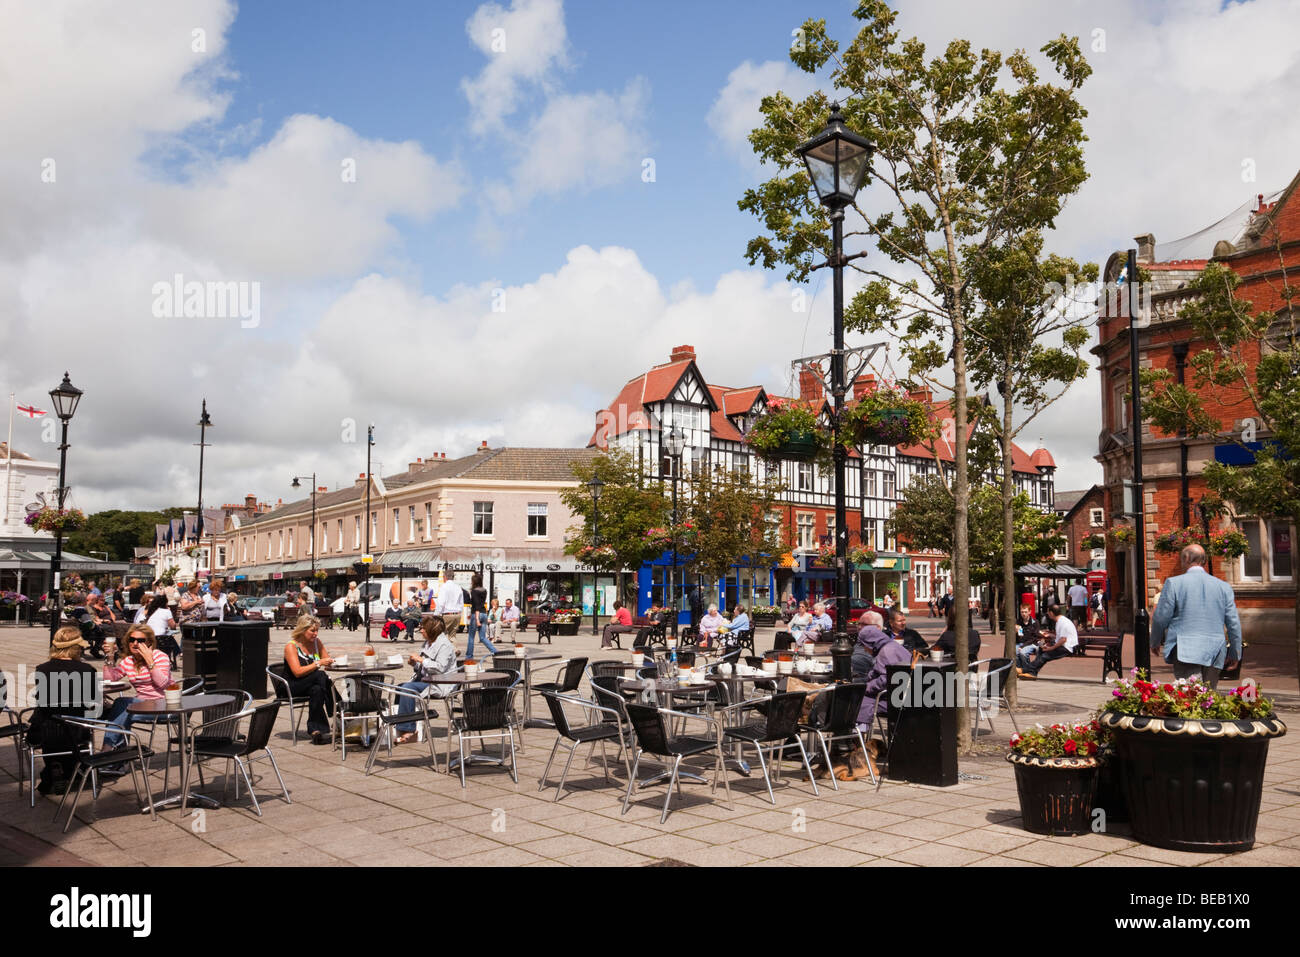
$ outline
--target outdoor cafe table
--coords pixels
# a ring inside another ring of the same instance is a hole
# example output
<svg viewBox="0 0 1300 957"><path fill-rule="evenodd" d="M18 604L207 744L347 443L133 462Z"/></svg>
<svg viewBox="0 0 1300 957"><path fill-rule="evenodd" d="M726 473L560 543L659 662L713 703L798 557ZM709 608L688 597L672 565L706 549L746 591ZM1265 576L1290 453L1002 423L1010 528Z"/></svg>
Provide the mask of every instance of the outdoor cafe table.
<svg viewBox="0 0 1300 957"><path fill-rule="evenodd" d="M184 812L190 802L205 802L212 807L219 807L219 802L202 794L191 794L188 789L192 755L190 744L189 717L192 713L233 703L236 697L226 694L196 694L182 697L180 705L168 705L165 699L149 699L132 701L127 708L128 714L140 716L178 716L181 758L181 781L179 794L169 798L165 795L153 805L154 811L178 802Z"/></svg>

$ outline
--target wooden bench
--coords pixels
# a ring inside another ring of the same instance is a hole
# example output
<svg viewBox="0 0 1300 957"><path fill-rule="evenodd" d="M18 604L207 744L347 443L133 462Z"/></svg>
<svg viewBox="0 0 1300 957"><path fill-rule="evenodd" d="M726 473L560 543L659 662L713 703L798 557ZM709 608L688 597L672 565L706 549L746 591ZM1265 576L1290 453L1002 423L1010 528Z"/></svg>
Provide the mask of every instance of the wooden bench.
<svg viewBox="0 0 1300 957"><path fill-rule="evenodd" d="M1118 677L1123 678L1122 659L1123 635L1118 633L1090 631L1080 631L1078 644L1073 656L1082 657L1092 656L1095 651L1102 659L1102 671L1101 680L1104 684L1108 674L1113 670Z"/></svg>

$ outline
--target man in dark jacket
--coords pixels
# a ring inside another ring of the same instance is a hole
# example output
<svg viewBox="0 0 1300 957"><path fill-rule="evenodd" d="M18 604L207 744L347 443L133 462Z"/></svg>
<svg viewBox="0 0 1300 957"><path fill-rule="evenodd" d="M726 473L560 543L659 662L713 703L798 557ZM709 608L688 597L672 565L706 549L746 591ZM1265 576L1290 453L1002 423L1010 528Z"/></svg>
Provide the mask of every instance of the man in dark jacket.
<svg viewBox="0 0 1300 957"><path fill-rule="evenodd" d="M925 640L916 630L908 628L906 614L895 607L890 613L888 619L888 633L895 639L902 638L904 648L910 653L918 651L924 654L929 651L929 647Z"/></svg>

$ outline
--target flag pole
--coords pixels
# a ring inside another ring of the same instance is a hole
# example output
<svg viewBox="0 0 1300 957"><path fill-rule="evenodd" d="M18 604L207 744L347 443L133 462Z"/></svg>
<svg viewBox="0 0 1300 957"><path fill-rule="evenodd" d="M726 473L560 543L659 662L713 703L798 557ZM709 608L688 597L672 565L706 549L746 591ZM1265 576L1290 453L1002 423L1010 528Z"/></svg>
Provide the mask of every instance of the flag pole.
<svg viewBox="0 0 1300 957"><path fill-rule="evenodd" d="M12 431L15 403L15 394L11 391L8 427L8 437L6 447L6 484L4 506L4 524L7 525L9 521L12 471Z"/></svg>

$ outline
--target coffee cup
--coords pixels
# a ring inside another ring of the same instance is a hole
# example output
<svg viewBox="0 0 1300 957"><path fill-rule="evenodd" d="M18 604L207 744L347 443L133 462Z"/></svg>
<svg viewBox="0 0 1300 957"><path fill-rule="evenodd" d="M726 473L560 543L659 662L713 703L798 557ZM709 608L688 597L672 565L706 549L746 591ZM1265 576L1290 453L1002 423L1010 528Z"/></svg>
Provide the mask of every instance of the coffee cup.
<svg viewBox="0 0 1300 957"><path fill-rule="evenodd" d="M718 665L718 673L724 677L728 677L732 675L733 669L732 664L725 662Z"/></svg>
<svg viewBox="0 0 1300 957"><path fill-rule="evenodd" d="M349 662L349 659L347 655L342 655L335 658L334 663L337 666L347 666Z"/></svg>
<svg viewBox="0 0 1300 957"><path fill-rule="evenodd" d="M762 669L765 674L776 674L778 671L778 662L772 659L768 659L763 662Z"/></svg>
<svg viewBox="0 0 1300 957"><path fill-rule="evenodd" d="M180 687L165 689L164 693L166 704L170 707L177 707L181 705L182 693Z"/></svg>
<svg viewBox="0 0 1300 957"><path fill-rule="evenodd" d="M941 662L943 659L943 652L940 650L932 650L930 653L930 659L934 662Z"/></svg>

